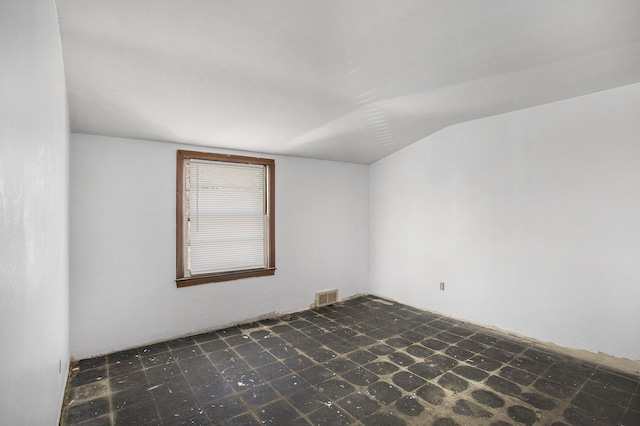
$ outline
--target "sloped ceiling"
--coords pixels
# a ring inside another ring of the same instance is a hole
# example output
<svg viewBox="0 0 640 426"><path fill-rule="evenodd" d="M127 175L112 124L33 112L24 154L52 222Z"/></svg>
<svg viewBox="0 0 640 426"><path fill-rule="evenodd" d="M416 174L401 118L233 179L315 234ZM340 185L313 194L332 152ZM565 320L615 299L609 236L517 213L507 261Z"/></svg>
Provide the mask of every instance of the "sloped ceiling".
<svg viewBox="0 0 640 426"><path fill-rule="evenodd" d="M268 0L57 0L73 132L163 141L368 164L452 124L607 89L640 81L640 0L436 0Z"/></svg>

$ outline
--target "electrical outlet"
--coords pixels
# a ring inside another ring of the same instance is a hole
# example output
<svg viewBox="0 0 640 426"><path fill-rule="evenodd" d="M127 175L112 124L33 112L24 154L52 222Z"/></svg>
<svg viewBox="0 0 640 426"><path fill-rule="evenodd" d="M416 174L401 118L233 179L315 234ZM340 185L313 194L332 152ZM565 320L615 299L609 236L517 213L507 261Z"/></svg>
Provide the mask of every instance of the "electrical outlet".
<svg viewBox="0 0 640 426"><path fill-rule="evenodd" d="M444 291L445 289L445 284L444 282L440 282L440 290Z"/></svg>

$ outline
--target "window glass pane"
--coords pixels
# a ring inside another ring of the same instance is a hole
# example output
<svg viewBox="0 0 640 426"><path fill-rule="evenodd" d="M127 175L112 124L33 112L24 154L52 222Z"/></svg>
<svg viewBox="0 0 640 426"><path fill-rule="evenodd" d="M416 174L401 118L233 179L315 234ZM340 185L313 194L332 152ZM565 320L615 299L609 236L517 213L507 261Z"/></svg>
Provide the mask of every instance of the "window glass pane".
<svg viewBox="0 0 640 426"><path fill-rule="evenodd" d="M191 160L188 167L186 191L186 204L188 219L187 227L188 239L187 243L188 267L192 275L266 267L265 244L265 167L261 165L230 164L219 162L207 162Z"/></svg>

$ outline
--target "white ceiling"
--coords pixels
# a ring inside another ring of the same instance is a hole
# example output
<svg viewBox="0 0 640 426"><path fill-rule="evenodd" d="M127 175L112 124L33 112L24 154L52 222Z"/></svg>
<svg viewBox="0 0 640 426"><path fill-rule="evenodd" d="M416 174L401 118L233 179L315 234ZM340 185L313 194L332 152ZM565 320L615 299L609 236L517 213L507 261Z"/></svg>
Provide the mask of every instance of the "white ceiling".
<svg viewBox="0 0 640 426"><path fill-rule="evenodd" d="M73 132L183 143L266 153L291 155L368 164L451 124L550 102L640 81L640 1L636 0L365 0L233 0L57 0Z"/></svg>

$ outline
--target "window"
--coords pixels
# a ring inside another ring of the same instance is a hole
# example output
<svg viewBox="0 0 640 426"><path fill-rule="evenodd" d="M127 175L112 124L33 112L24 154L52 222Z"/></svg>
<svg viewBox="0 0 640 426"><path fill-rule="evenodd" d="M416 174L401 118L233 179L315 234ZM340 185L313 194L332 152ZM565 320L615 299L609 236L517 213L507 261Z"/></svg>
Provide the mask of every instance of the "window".
<svg viewBox="0 0 640 426"><path fill-rule="evenodd" d="M275 271L274 186L275 167L274 160L249 157L179 150L177 154L177 270L176 283L180 287L252 277L273 275Z"/></svg>

